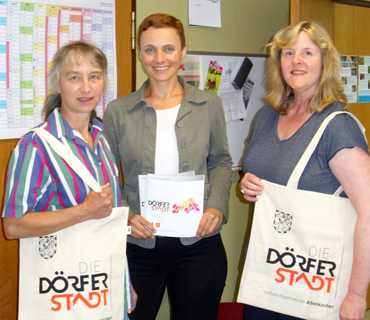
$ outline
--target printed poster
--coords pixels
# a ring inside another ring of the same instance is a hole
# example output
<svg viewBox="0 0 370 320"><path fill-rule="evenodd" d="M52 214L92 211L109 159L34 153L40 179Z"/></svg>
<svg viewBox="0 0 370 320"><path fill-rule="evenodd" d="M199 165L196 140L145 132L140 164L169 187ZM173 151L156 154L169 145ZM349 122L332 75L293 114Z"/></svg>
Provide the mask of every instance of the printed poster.
<svg viewBox="0 0 370 320"><path fill-rule="evenodd" d="M349 103L357 103L358 83L358 56L341 56L341 78L344 85L344 92L347 98Z"/></svg>
<svg viewBox="0 0 370 320"><path fill-rule="evenodd" d="M358 57L358 102L361 103L370 103L370 56L362 56Z"/></svg>
<svg viewBox="0 0 370 320"><path fill-rule="evenodd" d="M221 80L223 72L223 67L219 64L218 64L217 60L211 60L209 64L205 86L205 90L209 91L213 93L218 94L219 89L221 84Z"/></svg>
<svg viewBox="0 0 370 320"><path fill-rule="evenodd" d="M186 55L183 60L178 73L184 80L185 82L198 88L199 86L201 74L200 73L200 57L198 56L194 56Z"/></svg>
<svg viewBox="0 0 370 320"><path fill-rule="evenodd" d="M58 48L72 41L85 40L93 43L103 50L108 60L108 82L106 94L97 109L97 113L101 115L106 104L116 96L115 0L32 0L28 1L12 0L0 0L0 139L19 138L28 131L42 122L42 110L45 98L48 92L47 76L52 58Z"/></svg>

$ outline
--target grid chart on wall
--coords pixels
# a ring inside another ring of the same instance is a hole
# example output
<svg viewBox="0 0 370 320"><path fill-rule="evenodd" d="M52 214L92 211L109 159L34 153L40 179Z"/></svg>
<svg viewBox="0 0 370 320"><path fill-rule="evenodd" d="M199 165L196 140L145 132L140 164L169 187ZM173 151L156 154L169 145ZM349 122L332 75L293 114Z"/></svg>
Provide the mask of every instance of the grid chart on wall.
<svg viewBox="0 0 370 320"><path fill-rule="evenodd" d="M31 128L42 122L42 110L45 97L48 91L47 76L53 56L58 48L72 41L82 40L94 43L105 52L108 60L108 83L106 93L97 109L98 114L102 114L105 104L116 97L115 16L115 5L114 0L104 1L67 1L10 1L0 0L0 139L11 138L19 138Z"/></svg>

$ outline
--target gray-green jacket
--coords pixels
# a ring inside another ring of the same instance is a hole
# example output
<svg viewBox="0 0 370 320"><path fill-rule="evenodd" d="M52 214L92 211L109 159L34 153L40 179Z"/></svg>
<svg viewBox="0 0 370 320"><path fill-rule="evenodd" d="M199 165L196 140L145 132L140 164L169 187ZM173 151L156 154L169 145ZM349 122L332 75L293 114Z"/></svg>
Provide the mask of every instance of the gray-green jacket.
<svg viewBox="0 0 370 320"><path fill-rule="evenodd" d="M184 83L184 97L180 107L175 126L179 156L179 172L194 170L198 174L205 174L205 191L204 208L218 208L224 215L226 223L228 216L228 202L231 183L231 159L229 154L222 103L219 97L199 90ZM128 205L131 213L140 214L140 206L138 186L138 174L154 173L155 163L156 121L156 111L144 102L144 89L147 84L146 82L139 90L125 97L118 98L110 103L104 115L104 131L117 162L121 162L124 176L124 185L123 189L124 205ZM154 248L156 239L137 239L129 237L128 242L147 248ZM186 245L195 243L198 238L181 238L181 242Z"/></svg>

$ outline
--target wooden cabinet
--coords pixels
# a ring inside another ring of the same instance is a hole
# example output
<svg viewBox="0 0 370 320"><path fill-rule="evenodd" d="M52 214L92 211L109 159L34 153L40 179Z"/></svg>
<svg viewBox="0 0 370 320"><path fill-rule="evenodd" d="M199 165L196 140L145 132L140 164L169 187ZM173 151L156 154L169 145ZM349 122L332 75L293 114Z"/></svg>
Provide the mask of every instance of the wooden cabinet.
<svg viewBox="0 0 370 320"><path fill-rule="evenodd" d="M325 27L329 34L333 37L334 34L333 3L331 0L316 0L312 1L308 0L291 0L290 5L290 22L293 24L297 23L303 20L314 21L318 22Z"/></svg>
<svg viewBox="0 0 370 320"><path fill-rule="evenodd" d="M5 239L1 223L0 234L0 320L15 320L16 318L17 305L18 271L18 241L14 240L10 241ZM0 199L3 199L3 183L5 179L6 169L8 161L11 151L16 144L16 140L4 140L0 142Z"/></svg>

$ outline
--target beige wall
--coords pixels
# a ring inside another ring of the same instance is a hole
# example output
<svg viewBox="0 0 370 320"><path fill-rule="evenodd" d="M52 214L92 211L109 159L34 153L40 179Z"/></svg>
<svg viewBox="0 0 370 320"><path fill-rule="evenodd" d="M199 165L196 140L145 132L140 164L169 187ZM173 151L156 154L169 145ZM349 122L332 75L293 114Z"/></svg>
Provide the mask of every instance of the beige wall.
<svg viewBox="0 0 370 320"><path fill-rule="evenodd" d="M136 0L137 27L144 17L155 12L164 12L174 15L183 21L185 29L188 50L199 51L245 53L262 53L264 45L277 30L289 23L289 0L222 0L222 28L212 28L187 26L187 0ZM232 187L230 202L230 216L229 223L224 227L222 234L228 258L228 275L222 301L233 301L236 297L236 284L240 274L239 267L242 261L249 215L249 206L240 200L237 190L238 173L234 174L235 181ZM169 320L168 302L166 298L163 303L157 319L162 320ZM137 86L141 85L145 78L139 62L137 60L137 82Z"/></svg>
<svg viewBox="0 0 370 320"><path fill-rule="evenodd" d="M197 51L225 52L240 53L263 53L263 47L273 34L279 29L289 23L289 0L221 0L222 28L215 28L187 26L187 0L136 0L136 20L138 26L144 17L155 12L163 12L171 14L182 20L184 24L187 41L188 50ZM137 82L137 86L141 85L145 77L141 69L140 63L137 61Z"/></svg>

